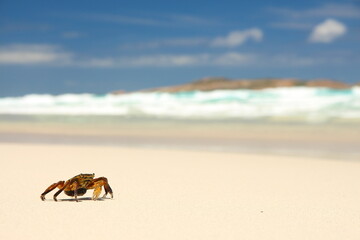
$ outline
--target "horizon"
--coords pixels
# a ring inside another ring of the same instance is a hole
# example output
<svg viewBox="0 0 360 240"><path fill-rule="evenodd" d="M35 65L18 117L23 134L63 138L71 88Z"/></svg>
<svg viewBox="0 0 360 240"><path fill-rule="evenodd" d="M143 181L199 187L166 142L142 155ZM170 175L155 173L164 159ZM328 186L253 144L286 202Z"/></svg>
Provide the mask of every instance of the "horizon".
<svg viewBox="0 0 360 240"><path fill-rule="evenodd" d="M360 29L359 24L360 12L359 1L326 1L322 0L295 2L277 0L270 3L259 1L242 2L227 0L222 2L194 1L171 2L162 0L149 2L142 0L123 2L108 0L100 3L96 1L74 2L67 0L58 5L41 1L13 1L5 0L0 2L0 97L42 94L86 93L103 94L118 90L130 91L183 84L207 77L221 76L231 79L294 78L302 80L317 79L329 79L351 84L360 83Z"/></svg>
<svg viewBox="0 0 360 240"><path fill-rule="evenodd" d="M66 92L54 94L48 93L44 93L32 92L27 94L19 95L11 95L13 96L6 95L2 96L0 93L0 98L8 98L8 97L12 98L23 97L31 95L48 95L59 96L69 94L80 94L78 95L87 94L99 95L110 94L125 94L141 92L145 91L149 91L158 89L184 86L198 82L208 79L222 79L228 81L251 81L274 80L294 80L300 83L305 83L315 81L329 81L329 83L324 83L322 87L321 82L319 87L329 88L336 90L341 90L344 88L340 87L341 88L331 86L331 84L342 83L346 85L345 90L347 88L360 87L360 81L356 82L356 81L351 83L334 79L324 78L307 79L293 78L277 78L273 77L259 78L230 78L219 76L210 77L209 75L205 77L191 80L192 81L185 81L178 84L157 86L151 86L148 88L135 89L131 90L118 89L114 89L108 92L99 93L89 92ZM248 88L248 90L265 90L269 88L264 85L264 88L256 89ZM244 88L235 89L224 89L220 88L216 90L244 90ZM293 88L300 87L295 85L294 85ZM280 87L269 87L272 88L282 88ZM203 91L208 91L207 89ZM306 86L310 88L310 86Z"/></svg>

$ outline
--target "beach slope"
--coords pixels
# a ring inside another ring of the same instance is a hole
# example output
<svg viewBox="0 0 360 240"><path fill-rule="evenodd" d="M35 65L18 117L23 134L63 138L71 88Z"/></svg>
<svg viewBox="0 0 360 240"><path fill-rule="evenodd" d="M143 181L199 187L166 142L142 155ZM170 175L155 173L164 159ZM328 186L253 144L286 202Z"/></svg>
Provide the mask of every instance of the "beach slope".
<svg viewBox="0 0 360 240"><path fill-rule="evenodd" d="M0 198L0 239L140 239L165 239L275 239L279 240L300 239L328 239L360 239L360 162L281 156L231 153L111 147L99 146L28 144L12 144L0 143L2 170L0 176L2 187ZM54 192L48 193L46 201L40 201L40 195L44 189L54 182L67 179L79 173L95 173L97 177L106 176L114 192L114 199L105 199L101 201L88 200L93 191L88 192L80 202L69 201L69 197L63 194L59 195L59 202L55 202L51 199Z"/></svg>

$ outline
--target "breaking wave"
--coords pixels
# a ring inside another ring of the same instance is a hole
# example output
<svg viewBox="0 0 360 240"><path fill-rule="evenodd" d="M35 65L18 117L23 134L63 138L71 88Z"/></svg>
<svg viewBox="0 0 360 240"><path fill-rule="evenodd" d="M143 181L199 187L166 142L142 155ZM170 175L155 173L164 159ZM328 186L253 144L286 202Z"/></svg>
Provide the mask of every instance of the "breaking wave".
<svg viewBox="0 0 360 240"><path fill-rule="evenodd" d="M360 120L360 87L354 87L350 89L338 90L323 88L295 87L291 88L279 88L260 90L216 90L208 92L197 91L174 93L133 93L118 95L109 94L105 95L83 94L43 95L34 94L21 97L0 98L0 114L35 114L58 115L111 115L129 117L146 117L188 119L270 119L293 118L301 119L305 121L326 121L334 119L347 120Z"/></svg>

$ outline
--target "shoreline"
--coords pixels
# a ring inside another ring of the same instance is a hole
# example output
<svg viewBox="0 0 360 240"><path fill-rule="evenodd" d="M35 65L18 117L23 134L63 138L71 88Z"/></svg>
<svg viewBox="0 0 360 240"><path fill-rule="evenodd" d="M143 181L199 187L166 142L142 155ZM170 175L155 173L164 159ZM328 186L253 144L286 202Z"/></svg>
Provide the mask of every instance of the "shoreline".
<svg viewBox="0 0 360 240"><path fill-rule="evenodd" d="M28 122L24 121L16 122L0 121L0 143L20 143L55 144L126 147L138 148L173 149L199 151L272 154L295 156L314 157L350 160L360 159L360 154L357 143L360 142L360 128L355 125L321 124L317 125L282 124L242 123L230 122L226 123L208 122L192 122L170 121L129 121L117 122L39 122Z"/></svg>

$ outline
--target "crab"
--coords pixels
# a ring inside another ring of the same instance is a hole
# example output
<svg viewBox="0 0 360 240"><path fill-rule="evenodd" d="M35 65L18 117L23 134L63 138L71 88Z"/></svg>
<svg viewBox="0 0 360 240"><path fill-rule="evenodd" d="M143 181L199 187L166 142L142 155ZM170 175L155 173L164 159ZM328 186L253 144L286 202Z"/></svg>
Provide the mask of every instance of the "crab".
<svg viewBox="0 0 360 240"><path fill-rule="evenodd" d="M83 196L88 189L94 189L92 199L97 200L101 192L101 188L104 187L105 193L103 197L104 199L108 193L112 196L110 197L113 198L113 193L111 188L108 182L107 178L104 177L94 178L96 174L80 174L73 177L66 181L60 181L51 185L42 193L40 197L43 202L45 199L45 195L56 188L60 189L54 194L53 199L57 202L57 196L63 191L67 196L75 197L75 201L79 202L77 196Z"/></svg>

